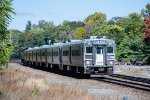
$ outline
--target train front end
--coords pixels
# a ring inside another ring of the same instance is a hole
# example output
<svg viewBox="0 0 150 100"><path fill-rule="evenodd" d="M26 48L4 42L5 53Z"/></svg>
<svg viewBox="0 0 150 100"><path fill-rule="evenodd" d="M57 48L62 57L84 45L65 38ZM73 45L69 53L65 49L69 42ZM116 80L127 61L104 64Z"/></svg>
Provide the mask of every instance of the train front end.
<svg viewBox="0 0 150 100"><path fill-rule="evenodd" d="M85 55L84 59L85 57L84 62L85 62L84 64L85 72L86 74L90 74L91 76L91 77L109 75L113 74L113 68L115 63L115 59L110 59L107 58L110 57L110 53L108 53L108 49L110 48L110 44L112 43L108 43L108 40L104 39L92 39L94 40L87 41L87 43L85 45L85 51L84 55L85 53L84 57ZM114 50L114 46L111 45L111 46ZM111 56L112 58L112 53L111 52ZM115 55L113 55L114 58L115 58Z"/></svg>

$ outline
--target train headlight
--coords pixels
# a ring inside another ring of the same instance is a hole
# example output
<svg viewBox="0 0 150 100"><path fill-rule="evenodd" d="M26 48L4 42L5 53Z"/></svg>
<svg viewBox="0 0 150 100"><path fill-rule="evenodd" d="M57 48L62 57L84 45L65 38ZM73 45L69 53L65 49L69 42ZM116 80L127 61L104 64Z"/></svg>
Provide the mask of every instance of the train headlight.
<svg viewBox="0 0 150 100"><path fill-rule="evenodd" d="M86 61L86 64L89 65L90 63L90 61Z"/></svg>
<svg viewBox="0 0 150 100"><path fill-rule="evenodd" d="M85 62L86 65L91 65L92 63L93 62L88 60L86 61Z"/></svg>
<svg viewBox="0 0 150 100"><path fill-rule="evenodd" d="M107 64L112 66L113 64L114 66L114 61L108 61L108 63Z"/></svg>
<svg viewBox="0 0 150 100"><path fill-rule="evenodd" d="M111 60L110 62L111 66L113 63Z"/></svg>

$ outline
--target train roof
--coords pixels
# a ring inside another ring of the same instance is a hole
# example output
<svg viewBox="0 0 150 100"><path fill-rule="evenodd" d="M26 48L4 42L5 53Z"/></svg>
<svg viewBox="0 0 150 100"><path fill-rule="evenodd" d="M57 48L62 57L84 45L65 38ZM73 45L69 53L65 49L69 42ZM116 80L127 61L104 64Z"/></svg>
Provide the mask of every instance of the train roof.
<svg viewBox="0 0 150 100"><path fill-rule="evenodd" d="M29 51L41 49L44 49L52 47L61 47L62 45L66 46L64 45L68 45L73 44L71 45L76 44L83 44L92 42L97 41L101 41L102 44L108 44L108 46L113 46L111 45L115 46L115 41L114 41L111 39L107 39L104 37L98 37L97 39L97 36L91 36L90 38L82 40L71 40L70 42L62 43L55 43L52 45L44 45L37 47L29 48L26 50L24 51Z"/></svg>
<svg viewBox="0 0 150 100"><path fill-rule="evenodd" d="M44 49L52 47L59 47L64 43L55 43L52 45L43 45L38 47L28 48L29 49L25 50L26 52L29 51L41 49Z"/></svg>
<svg viewBox="0 0 150 100"><path fill-rule="evenodd" d="M95 38L93 39L88 39L80 40L76 40L64 43L63 45L77 44L83 44L97 41L101 41L102 44L115 45L115 42L114 41L110 39L101 38L99 39Z"/></svg>

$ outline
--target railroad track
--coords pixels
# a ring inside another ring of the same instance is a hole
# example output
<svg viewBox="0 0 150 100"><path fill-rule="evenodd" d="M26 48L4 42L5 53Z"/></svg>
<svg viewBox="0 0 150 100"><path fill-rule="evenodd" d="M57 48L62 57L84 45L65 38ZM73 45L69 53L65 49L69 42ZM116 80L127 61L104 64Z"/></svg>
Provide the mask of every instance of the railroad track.
<svg viewBox="0 0 150 100"><path fill-rule="evenodd" d="M122 75L118 74L113 74L115 75L111 75L110 77L101 78L100 80L100 78L96 78L96 80L105 82L119 85L128 87L133 88L140 90L149 91L150 93L150 79L146 78L137 77L131 76Z"/></svg>
<svg viewBox="0 0 150 100"><path fill-rule="evenodd" d="M58 70L54 70L48 71L50 70L41 69L44 71L52 72L57 74L71 77L79 79L83 79L88 78L86 79L91 79L99 81L107 82L108 83L117 84L123 86L129 87L141 90L148 91L150 92L150 79L146 78L137 77L131 76L122 75L118 74L114 74L108 77L98 78L90 78L86 76L78 74L69 73L57 71ZM36 69L38 69L37 67Z"/></svg>
<svg viewBox="0 0 150 100"><path fill-rule="evenodd" d="M115 84L128 87L133 88L140 90L142 90L150 92L150 84L148 80L150 79L138 77L129 76L117 74L112 75L108 77L94 78L90 78L90 77L79 74L64 72L55 70L51 71L53 70L49 71L60 75L67 76L74 78L81 79L91 79L104 82ZM145 81L142 81L143 80Z"/></svg>
<svg viewBox="0 0 150 100"><path fill-rule="evenodd" d="M150 78L145 78L133 76L125 75L118 74L115 74L111 75L111 77L122 78L120 79L125 79L133 81L145 83L150 84Z"/></svg>

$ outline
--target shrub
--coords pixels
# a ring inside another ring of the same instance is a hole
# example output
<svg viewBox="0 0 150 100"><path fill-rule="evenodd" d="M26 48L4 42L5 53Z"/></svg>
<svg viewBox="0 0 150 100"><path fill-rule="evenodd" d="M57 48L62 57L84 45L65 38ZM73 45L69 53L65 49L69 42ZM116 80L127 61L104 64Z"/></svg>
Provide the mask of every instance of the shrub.
<svg viewBox="0 0 150 100"><path fill-rule="evenodd" d="M7 40L3 41L0 41L0 66L3 66L8 63L10 55L12 54L12 49L13 47L11 42Z"/></svg>
<svg viewBox="0 0 150 100"><path fill-rule="evenodd" d="M143 59L142 64L143 65L145 65L150 64L150 56L147 56Z"/></svg>
<svg viewBox="0 0 150 100"><path fill-rule="evenodd" d="M0 100L3 98L4 94L4 93L0 91Z"/></svg>

